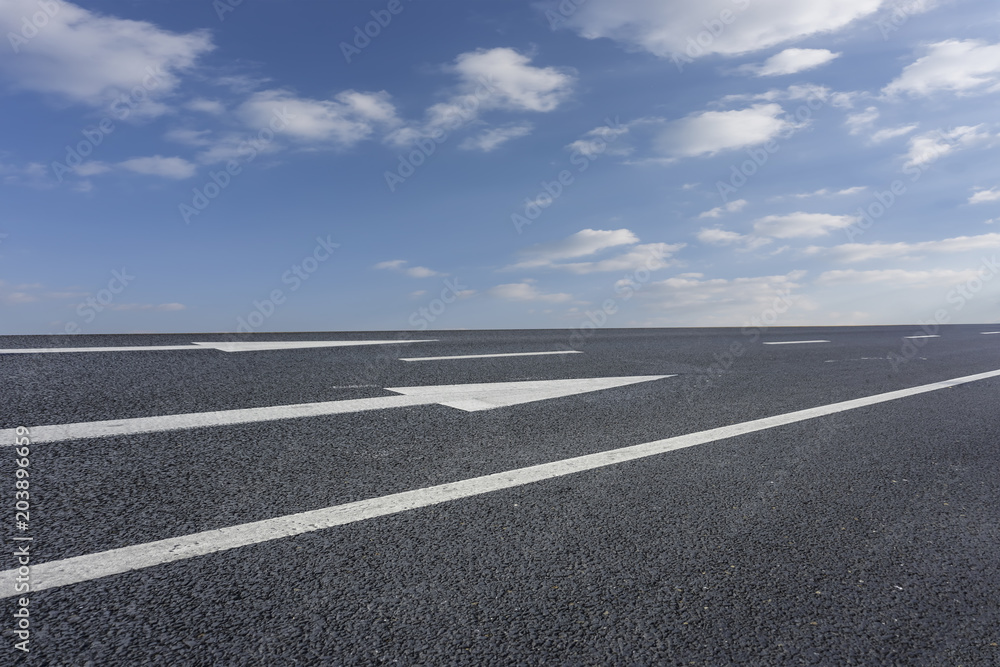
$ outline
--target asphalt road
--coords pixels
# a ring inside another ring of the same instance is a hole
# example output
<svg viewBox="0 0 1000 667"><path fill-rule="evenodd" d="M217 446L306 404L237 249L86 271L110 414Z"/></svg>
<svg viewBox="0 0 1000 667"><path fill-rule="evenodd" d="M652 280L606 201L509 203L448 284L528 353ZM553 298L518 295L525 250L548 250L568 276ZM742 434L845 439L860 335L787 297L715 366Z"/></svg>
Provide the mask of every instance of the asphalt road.
<svg viewBox="0 0 1000 667"><path fill-rule="evenodd" d="M30 592L30 654L15 649L18 596L2 590L0 664L75 665L557 664L774 665L998 665L1000 649L1000 377L990 377L622 462L160 564ZM597 330L572 339L569 331L453 331L412 333L438 342L260 351L178 350L0 355L3 396L0 429L318 402L398 396L385 388L632 376L672 376L608 389L471 412L437 404L33 444L30 449L30 530L19 532L14 524L15 451L0 448L5 547L0 570L17 569L15 536L30 535L31 566L311 511L602 452L1000 369L1000 326L941 326L933 339L918 327ZM226 339L219 334L0 338L0 348L181 345ZM392 340L398 333L255 334L240 341ZM568 350L581 353L405 362L401 358Z"/></svg>

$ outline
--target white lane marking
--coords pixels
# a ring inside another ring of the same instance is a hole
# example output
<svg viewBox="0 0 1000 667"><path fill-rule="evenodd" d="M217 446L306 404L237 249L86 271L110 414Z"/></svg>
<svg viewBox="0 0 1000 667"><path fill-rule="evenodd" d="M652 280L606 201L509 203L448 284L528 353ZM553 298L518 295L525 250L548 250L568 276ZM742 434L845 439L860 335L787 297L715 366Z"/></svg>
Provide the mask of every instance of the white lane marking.
<svg viewBox="0 0 1000 667"><path fill-rule="evenodd" d="M828 340L805 340L801 341L775 341L765 342L762 344L769 345L776 345L799 344L826 343L831 342Z"/></svg>
<svg viewBox="0 0 1000 667"><path fill-rule="evenodd" d="M1000 334L1000 331L989 331L985 332L979 332L984 335L993 334Z"/></svg>
<svg viewBox="0 0 1000 667"><path fill-rule="evenodd" d="M229 352L307 348L397 344L408 343L436 342L438 339L414 340L369 340L347 341L274 341L252 342L193 342L188 345L93 347L61 348L22 348L0 349L0 354L91 352L153 351L164 350L189 350L212 349Z"/></svg>
<svg viewBox="0 0 1000 667"><path fill-rule="evenodd" d="M208 347L227 352L233 352L308 348L331 347L375 345L386 345L408 343L436 342L438 339L425 339L421 340L412 339L410 340L356 340L334 341L273 341L251 342L192 342L192 345Z"/></svg>
<svg viewBox="0 0 1000 667"><path fill-rule="evenodd" d="M132 346L110 347L34 348L22 348L0 349L0 354L23 354L46 353L66 353L89 352L111 352L134 351L182 350L207 349L194 347L190 345L165 345L163 346Z"/></svg>
<svg viewBox="0 0 1000 667"><path fill-rule="evenodd" d="M914 335L910 336L905 336L902 338L908 339L912 339L931 338L940 337L940 335Z"/></svg>
<svg viewBox="0 0 1000 667"><path fill-rule="evenodd" d="M417 361L445 360L502 357L529 356L548 355L579 353L583 351L575 350L566 350L564 351L521 352L517 353L497 353L487 354L465 355L440 356L432 357L420 357L400 358L400 361L412 362Z"/></svg>
<svg viewBox="0 0 1000 667"><path fill-rule="evenodd" d="M315 531L514 487L603 467L840 412L999 376L1000 370L987 372L778 415L742 423L577 457L320 509L75 557L32 565L32 590L38 591L73 584L189 558ZM18 569L0 572L0 599L16 595L14 586Z"/></svg>
<svg viewBox="0 0 1000 667"><path fill-rule="evenodd" d="M478 411L573 395L666 378L671 375L643 376L533 381L389 388L402 396L380 397L182 414L29 427L33 443L49 442L246 423L348 413L420 405L439 404L466 411ZM0 429L0 446L12 446L16 441L16 429Z"/></svg>

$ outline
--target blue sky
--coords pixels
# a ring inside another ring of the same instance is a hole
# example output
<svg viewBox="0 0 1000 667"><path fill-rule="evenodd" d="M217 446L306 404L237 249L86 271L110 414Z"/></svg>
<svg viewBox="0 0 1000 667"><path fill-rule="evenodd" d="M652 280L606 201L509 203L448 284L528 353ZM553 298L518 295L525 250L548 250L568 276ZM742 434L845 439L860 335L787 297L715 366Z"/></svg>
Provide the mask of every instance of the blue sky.
<svg viewBox="0 0 1000 667"><path fill-rule="evenodd" d="M281 2L257 0L211 2L6 0L0 8L2 122L0 136L0 334L585 327L872 324L1000 322L1000 122L1000 8L985 0L706 0L699 3L658 0Z"/></svg>

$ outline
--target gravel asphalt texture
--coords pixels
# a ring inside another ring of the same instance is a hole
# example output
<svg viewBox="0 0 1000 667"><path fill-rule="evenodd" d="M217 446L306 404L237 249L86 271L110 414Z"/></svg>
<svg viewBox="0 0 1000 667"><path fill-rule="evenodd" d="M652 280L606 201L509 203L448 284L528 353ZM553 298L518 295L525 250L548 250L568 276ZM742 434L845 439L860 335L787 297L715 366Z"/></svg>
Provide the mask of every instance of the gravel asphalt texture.
<svg viewBox="0 0 1000 667"><path fill-rule="evenodd" d="M2 600L0 665L410 665L1000 665L1000 378L992 378L568 476L31 594L31 653L13 650L15 597ZM568 350L571 331L420 331L431 343L227 353L215 350L0 355L3 395L0 428L394 395L384 387L620 376L677 374L673 378L473 413L438 405L35 445L31 450L32 557L35 564L485 475L900 389L1000 369L1000 336L995 325L940 327L940 338L903 339L925 333L918 327L773 328L758 336L739 329L604 329L575 341L582 354L407 362L402 357ZM171 345L227 338L203 334L0 338L0 347ZM241 340L395 339L395 332L249 335ZM5 447L0 477L8 503L5 552L13 545L14 451ZM765 346L764 341L828 339L828 344ZM0 570L17 566L8 554Z"/></svg>

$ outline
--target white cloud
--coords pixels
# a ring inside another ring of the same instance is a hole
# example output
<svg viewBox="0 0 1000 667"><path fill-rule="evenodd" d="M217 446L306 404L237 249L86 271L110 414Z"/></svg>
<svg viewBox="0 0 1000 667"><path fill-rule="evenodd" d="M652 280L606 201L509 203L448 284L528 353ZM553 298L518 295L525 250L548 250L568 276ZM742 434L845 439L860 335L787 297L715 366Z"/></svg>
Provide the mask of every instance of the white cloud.
<svg viewBox="0 0 1000 667"><path fill-rule="evenodd" d="M996 186L989 189L977 189L970 197L968 201L969 204L987 203L988 202L1000 201L1000 186Z"/></svg>
<svg viewBox="0 0 1000 667"><path fill-rule="evenodd" d="M709 218L716 218L720 217L725 213L737 212L743 209L748 202L743 199L737 199L722 206L703 212L698 215L698 219Z"/></svg>
<svg viewBox="0 0 1000 667"><path fill-rule="evenodd" d="M815 68L832 61L841 55L825 49L788 48L772 56L759 65L754 64L742 66L739 70L759 77L788 75Z"/></svg>
<svg viewBox="0 0 1000 667"><path fill-rule="evenodd" d="M823 188L807 193L799 193L787 195L787 197L799 199L821 196L845 196L859 193L867 190L867 186L854 186L837 190L832 190L828 188ZM783 197L778 197L775 199L780 199Z"/></svg>
<svg viewBox="0 0 1000 667"><path fill-rule="evenodd" d="M899 269L887 269L863 271L850 269L827 271L819 276L816 283L830 285L888 283L895 287L924 287L953 285L958 283L977 278L977 271L973 269L962 270L936 269L924 271L914 271Z"/></svg>
<svg viewBox="0 0 1000 667"><path fill-rule="evenodd" d="M805 298L795 296L793 292L802 286L798 282L806 273L802 271L795 271L784 275L779 275L725 279L719 278L709 279L698 273L687 273L644 286L636 294L647 302L649 311L657 317L647 324L653 326L660 324L713 325L731 326L750 323L753 318L760 319L764 313L772 309L779 314L784 313L792 307L809 307ZM622 286L629 284L625 280L618 282Z"/></svg>
<svg viewBox="0 0 1000 667"><path fill-rule="evenodd" d="M770 239L748 235L741 234L733 231L715 228L702 228L697 234L698 240L706 244L719 246L742 245L744 250L752 250L767 244L772 243Z"/></svg>
<svg viewBox="0 0 1000 667"><path fill-rule="evenodd" d="M256 130L279 127L280 133L305 142L327 142L339 147L350 147L369 137L378 126L392 126L398 123L394 106L385 92L365 93L349 90L339 93L331 100L320 100L298 97L288 90L278 89L255 92L237 109L237 114L245 124Z"/></svg>
<svg viewBox="0 0 1000 667"><path fill-rule="evenodd" d="M783 112L782 107L775 103L755 105L741 110L699 112L669 123L656 139L656 148L667 157L689 157L715 154L721 151L737 149L762 144L774 139L793 127L792 123L779 117Z"/></svg>
<svg viewBox="0 0 1000 667"><path fill-rule="evenodd" d="M98 175L107 172L111 170L111 166L103 162L94 160L90 160L82 163L73 169L73 172L77 175L83 177Z"/></svg>
<svg viewBox="0 0 1000 667"><path fill-rule="evenodd" d="M407 145L423 137L436 136L453 131L478 119L483 111L498 109L519 112L549 112L554 110L571 94L574 77L568 69L552 67L536 67L530 64L531 58L510 48L501 47L462 53L445 70L456 75L459 80L448 99L430 106L426 111L422 121L405 124L387 135L386 141L397 146ZM474 138L466 147L477 148Z"/></svg>
<svg viewBox="0 0 1000 667"><path fill-rule="evenodd" d="M493 296L504 300L513 301L524 301L563 302L572 300L572 295L565 293L553 293L547 294L543 293L530 281L522 281L524 282L498 285L490 289L488 293Z"/></svg>
<svg viewBox="0 0 1000 667"><path fill-rule="evenodd" d="M185 33L170 32L145 21L127 20L95 13L67 2L58 2L58 9L33 38L17 46L17 53L0 58L0 70L19 89L55 95L74 102L97 107L109 104L138 86L152 98L166 96L176 88L179 82L178 75L192 68L199 57L214 48L208 31L201 30ZM0 34L20 34L23 18L38 13L41 6L34 0L4 0L0 5ZM165 110L161 105L145 104L143 111L156 113Z"/></svg>
<svg viewBox="0 0 1000 667"><path fill-rule="evenodd" d="M880 114L879 110L873 106L869 106L864 111L854 114L848 116L845 123L848 127L849 133L853 135L858 134L867 128L877 120Z"/></svg>
<svg viewBox="0 0 1000 667"><path fill-rule="evenodd" d="M816 237L824 235L833 230L845 228L857 221L856 217L848 215L836 215L817 213L794 212L789 214L765 216L754 221L754 229L758 234L780 238Z"/></svg>
<svg viewBox="0 0 1000 667"><path fill-rule="evenodd" d="M186 309L186 305L176 302L170 303L155 304L133 303L113 304L107 307L111 310L122 311L149 310L165 312L182 310Z"/></svg>
<svg viewBox="0 0 1000 667"><path fill-rule="evenodd" d="M452 69L460 76L464 93L468 94L485 85L489 94L483 104L491 108L495 107L518 111L548 112L554 110L570 94L574 78L568 70L552 67L535 67L530 64L531 58L512 49L504 47L464 53L458 56Z"/></svg>
<svg viewBox="0 0 1000 667"><path fill-rule="evenodd" d="M1000 91L1000 44L989 44L977 39L961 40L952 39L932 44L928 48L928 54L905 68L900 76L885 87L883 92L890 96L904 95L927 96L940 91L962 94Z"/></svg>
<svg viewBox="0 0 1000 667"><path fill-rule="evenodd" d="M508 268L515 269L542 267L549 267L561 260L577 258L593 254L608 248L638 243L639 239L634 233L627 229L605 230L584 229L561 240L531 246L520 251L521 261Z"/></svg>
<svg viewBox="0 0 1000 667"><path fill-rule="evenodd" d="M134 158L118 163L118 166L130 171L140 174L158 176L174 179L185 179L194 176L196 172L196 165L180 157L165 157L158 155L148 157Z"/></svg>
<svg viewBox="0 0 1000 667"><path fill-rule="evenodd" d="M629 153L630 149L625 146L619 146L609 149L609 145L620 136L626 134L630 131L629 125L620 125L616 126L604 125L588 131L582 138L567 145L568 149L588 157L594 156L603 153L620 155Z"/></svg>
<svg viewBox="0 0 1000 667"><path fill-rule="evenodd" d="M983 143L990 139L989 133L981 130L984 124L973 126L960 126L948 131L936 130L912 137L909 141L909 149L906 155L906 161L904 166L918 166L922 167L950 153Z"/></svg>
<svg viewBox="0 0 1000 667"><path fill-rule="evenodd" d="M653 243L636 245L640 239L628 229L608 230L584 229L564 239L549 243L536 245L520 251L521 261L501 270L548 269L560 269L579 274L598 272L630 270L642 267L652 271L667 266L669 257L682 248L684 244ZM633 245L628 251L608 258L584 262L565 262L565 260L590 256L605 250L625 245Z"/></svg>
<svg viewBox="0 0 1000 667"><path fill-rule="evenodd" d="M587 39L610 38L632 49L640 49L668 59L675 54L693 59L703 55L717 54L732 55L752 52L813 35L839 30L853 21L874 14L883 0L752 0L702 0L697 3L680 0L589 0L577 6L576 11L568 17L567 24Z"/></svg>
<svg viewBox="0 0 1000 667"><path fill-rule="evenodd" d="M899 136L903 136L917 129L918 124L912 124L893 128L887 128L874 132L870 138L871 142L877 144Z"/></svg>
<svg viewBox="0 0 1000 667"><path fill-rule="evenodd" d="M877 259L902 258L911 259L925 253L956 253L976 251L988 248L1000 248L1000 233L989 233L975 236L960 236L939 240L910 243L905 242L885 243L851 243L828 247L811 246L804 251L810 255L821 255L842 263L854 263Z"/></svg>
<svg viewBox="0 0 1000 667"><path fill-rule="evenodd" d="M489 152L510 140L529 135L532 129L532 124L523 123L488 129L473 137L468 137L459 144L459 149L470 150L479 150L485 152Z"/></svg>
<svg viewBox="0 0 1000 667"><path fill-rule="evenodd" d="M212 132L208 130L197 130L180 128L176 128L168 131L164 136L167 140L192 146L207 146L213 144L209 136Z"/></svg>
<svg viewBox="0 0 1000 667"><path fill-rule="evenodd" d="M673 264L667 259L686 245L661 243L638 244L626 252L606 259L596 261L558 264L552 267L566 270L578 274L587 274L596 272L627 271L643 268L650 271L664 268Z"/></svg>
<svg viewBox="0 0 1000 667"><path fill-rule="evenodd" d="M407 266L408 262L405 260L398 259L380 262L374 265L373 268L383 270L393 270L401 272L411 277L422 278L447 275L422 266Z"/></svg>
<svg viewBox="0 0 1000 667"><path fill-rule="evenodd" d="M184 104L184 108L214 115L220 115L226 112L225 106L217 100L211 100L203 98L197 98Z"/></svg>

